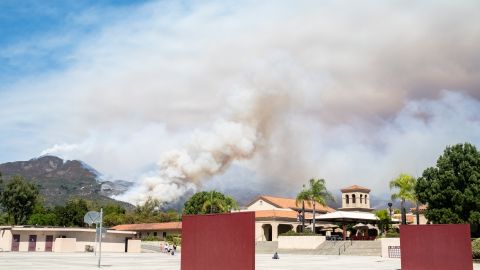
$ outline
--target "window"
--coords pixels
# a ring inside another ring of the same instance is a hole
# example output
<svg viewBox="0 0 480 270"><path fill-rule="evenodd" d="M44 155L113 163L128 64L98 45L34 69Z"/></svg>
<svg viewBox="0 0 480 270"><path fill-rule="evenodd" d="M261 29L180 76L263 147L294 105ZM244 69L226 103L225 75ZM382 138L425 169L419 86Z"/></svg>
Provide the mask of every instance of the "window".
<svg viewBox="0 0 480 270"><path fill-rule="evenodd" d="M360 202L362 205L363 201L363 195L360 195Z"/></svg>
<svg viewBox="0 0 480 270"><path fill-rule="evenodd" d="M349 204L349 196L347 193L346 198L346 204Z"/></svg>
<svg viewBox="0 0 480 270"><path fill-rule="evenodd" d="M156 237L157 236L157 232L155 232L152 234Z"/></svg>
<svg viewBox="0 0 480 270"><path fill-rule="evenodd" d="M367 195L365 195L365 204L367 204Z"/></svg>
<svg viewBox="0 0 480 270"><path fill-rule="evenodd" d="M355 204L356 202L356 198L355 194L352 194L352 203Z"/></svg>

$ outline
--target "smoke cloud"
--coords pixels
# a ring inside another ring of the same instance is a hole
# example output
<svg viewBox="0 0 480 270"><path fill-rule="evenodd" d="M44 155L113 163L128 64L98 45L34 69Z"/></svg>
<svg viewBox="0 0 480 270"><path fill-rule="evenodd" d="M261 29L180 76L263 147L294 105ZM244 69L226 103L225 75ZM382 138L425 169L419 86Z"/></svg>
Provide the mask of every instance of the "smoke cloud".
<svg viewBox="0 0 480 270"><path fill-rule="evenodd" d="M230 120L217 120L208 131L196 131L192 136L189 143L183 149L170 151L163 154L156 170L142 177L132 189L116 198L120 200L128 201L136 204L140 204L150 197L158 199L164 202L174 202L188 192L192 192L202 187L203 182L219 174L223 174L233 162L250 159L265 146L265 142L270 139L270 131L275 120L288 108L289 98L282 94L281 89L270 89L272 90L241 91L228 99Z"/></svg>

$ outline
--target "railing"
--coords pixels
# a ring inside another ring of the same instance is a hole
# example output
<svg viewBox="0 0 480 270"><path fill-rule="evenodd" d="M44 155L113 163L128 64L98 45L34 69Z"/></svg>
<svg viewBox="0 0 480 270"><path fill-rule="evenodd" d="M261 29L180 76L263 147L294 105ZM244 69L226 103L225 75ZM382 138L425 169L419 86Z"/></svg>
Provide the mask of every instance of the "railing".
<svg viewBox="0 0 480 270"><path fill-rule="evenodd" d="M338 251L338 255L340 255L343 253L341 252L345 252L347 248L348 243L351 247L353 244L353 243L351 239L349 240L345 240L341 246L340 246ZM342 250L343 248L343 251Z"/></svg>

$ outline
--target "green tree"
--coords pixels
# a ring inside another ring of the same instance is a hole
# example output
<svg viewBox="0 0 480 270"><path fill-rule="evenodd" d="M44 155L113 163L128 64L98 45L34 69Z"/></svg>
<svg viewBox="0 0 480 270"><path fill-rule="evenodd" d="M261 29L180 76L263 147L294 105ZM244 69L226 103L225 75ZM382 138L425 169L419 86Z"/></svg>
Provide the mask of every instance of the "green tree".
<svg viewBox="0 0 480 270"><path fill-rule="evenodd" d="M185 202L184 207L183 214L198 214L221 213L225 213L231 210L238 209L238 205L236 201L231 197L223 194L214 190L209 192L204 191L202 192L198 192Z"/></svg>
<svg viewBox="0 0 480 270"><path fill-rule="evenodd" d="M25 179L21 176L13 176L6 186L3 192L0 200L8 215L12 217L14 225L25 224L33 211L39 193L38 188L34 185L25 181Z"/></svg>
<svg viewBox="0 0 480 270"><path fill-rule="evenodd" d="M315 226L316 222L315 217L316 203L317 203L323 206L327 206L327 201L329 200L334 201L332 194L327 190L325 180L323 179L309 179L309 186L307 189L304 184L303 189L300 193L299 192L296 198L296 202L297 206L301 203L306 202L308 206L313 206L313 222L312 220L313 228L313 232L315 232Z"/></svg>
<svg viewBox="0 0 480 270"><path fill-rule="evenodd" d="M163 204L159 200L151 198L148 198L146 202L141 205L137 205L133 213L126 213L124 217L124 223L132 223L132 221L135 223L142 223L161 222L178 221L180 218L178 213L174 210L169 210L166 212L162 211Z"/></svg>
<svg viewBox="0 0 480 270"><path fill-rule="evenodd" d="M27 223L30 225L50 226L54 226L58 225L58 218L56 214L53 209L49 208L45 208L43 202L39 201L35 204L34 209L32 214L29 218Z"/></svg>
<svg viewBox="0 0 480 270"><path fill-rule="evenodd" d="M113 203L110 203L102 207L103 209L103 215L104 213L103 222L105 227L110 227L125 223L125 218L126 210L121 205Z"/></svg>
<svg viewBox="0 0 480 270"><path fill-rule="evenodd" d="M402 224L406 224L406 211L404 206L406 201L410 201L418 204L416 198L415 190L416 180L415 178L407 174L402 173L398 177L394 179L389 182L390 189L396 189L398 193L393 193L391 196L392 200L400 199L401 201Z"/></svg>
<svg viewBox="0 0 480 270"><path fill-rule="evenodd" d="M416 192L421 203L428 204L425 214L428 220L434 223L470 223L473 233L477 235L480 233L480 168L480 153L473 144L466 143L446 147L443 153L438 159L435 167L427 168L419 179L416 188Z"/></svg>
<svg viewBox="0 0 480 270"><path fill-rule="evenodd" d="M58 218L58 222L60 226L72 227L75 226L84 227L84 217L88 210L88 205L86 200L82 199L71 199L63 206L56 206L54 211Z"/></svg>
<svg viewBox="0 0 480 270"><path fill-rule="evenodd" d="M384 209L383 210L379 210L375 211L375 215L378 217L379 221L380 230L384 233L389 230L389 226L391 223L390 215L389 214L388 210Z"/></svg>

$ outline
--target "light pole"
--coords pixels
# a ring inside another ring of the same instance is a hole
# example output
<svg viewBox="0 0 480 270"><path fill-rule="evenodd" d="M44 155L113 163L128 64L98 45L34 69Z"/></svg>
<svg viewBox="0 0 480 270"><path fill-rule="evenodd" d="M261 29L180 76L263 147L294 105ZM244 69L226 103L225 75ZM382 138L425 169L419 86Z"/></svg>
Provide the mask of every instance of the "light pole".
<svg viewBox="0 0 480 270"><path fill-rule="evenodd" d="M390 202L386 205L388 205L390 218L390 223L392 223L392 205L394 205ZM387 230L388 232L388 227Z"/></svg>

